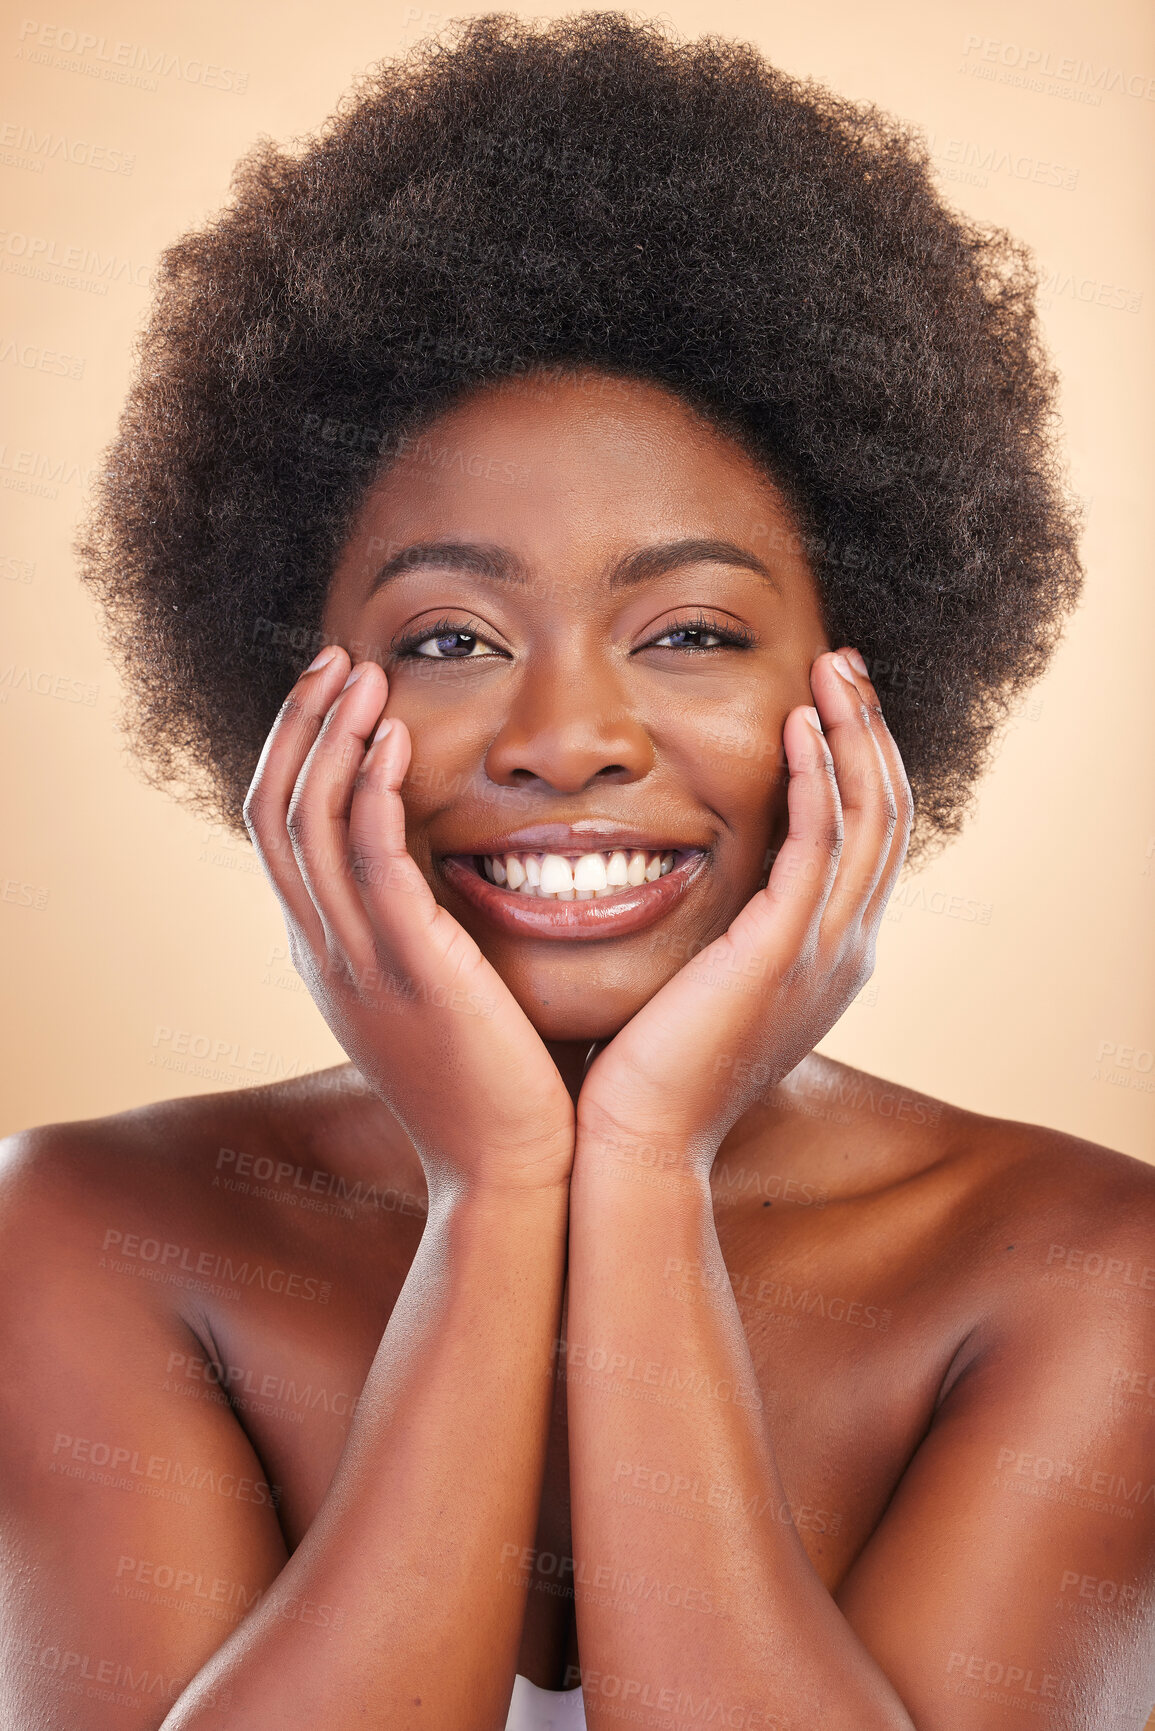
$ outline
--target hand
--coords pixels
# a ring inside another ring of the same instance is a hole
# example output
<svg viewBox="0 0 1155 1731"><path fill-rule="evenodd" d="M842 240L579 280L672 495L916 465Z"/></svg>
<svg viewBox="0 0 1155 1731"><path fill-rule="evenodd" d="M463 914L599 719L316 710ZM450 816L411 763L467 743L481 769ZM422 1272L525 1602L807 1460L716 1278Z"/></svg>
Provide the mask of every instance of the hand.
<svg viewBox="0 0 1155 1731"><path fill-rule="evenodd" d="M806 706L789 711L783 736L788 765L788 833L765 886L743 908L724 935L698 954L655 994L591 1062L576 1105L579 1144L627 1153L630 1144L648 1143L647 1162L706 1180L721 1140L755 1098L790 1072L833 1025L873 972L877 928L907 851L913 807L905 771L869 679L852 668L846 678L828 651L812 664L811 684L824 732L810 725Z"/></svg>
<svg viewBox="0 0 1155 1731"><path fill-rule="evenodd" d="M386 702L389 684L379 664L365 661L355 682L342 691L350 657L340 648L328 663L301 676L273 725L245 801L245 822L284 912L293 962L339 1043L409 1134L423 1163L433 1199L434 1188L539 1189L568 1184L575 1134L571 1097L536 1031L471 936L440 906L406 846L404 809L399 790L411 758L411 736L400 719L385 720L366 749Z"/></svg>

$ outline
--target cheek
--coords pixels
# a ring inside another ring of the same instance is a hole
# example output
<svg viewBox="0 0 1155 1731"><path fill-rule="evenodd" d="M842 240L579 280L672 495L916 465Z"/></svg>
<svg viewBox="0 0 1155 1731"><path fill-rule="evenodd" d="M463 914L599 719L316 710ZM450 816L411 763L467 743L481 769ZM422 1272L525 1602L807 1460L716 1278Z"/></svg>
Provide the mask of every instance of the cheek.
<svg viewBox="0 0 1155 1731"><path fill-rule="evenodd" d="M787 768L782 743L782 718L761 713L741 714L732 710L700 720L686 744L685 760L693 765L693 780L702 800L720 813L737 836L760 829L785 798Z"/></svg>
<svg viewBox="0 0 1155 1731"><path fill-rule="evenodd" d="M453 668L452 663L438 657L412 657L391 679L385 714L405 722L413 738L414 755L441 761L458 760L484 752L484 742L493 729L493 702L480 681L470 690L470 681Z"/></svg>
<svg viewBox="0 0 1155 1731"><path fill-rule="evenodd" d="M461 807L469 813L470 821L483 827L491 822L510 827L530 821L536 808L532 794L522 787L491 781L484 768L490 743L500 725L500 713L482 701L437 701L437 678L412 680L407 674L404 687L391 690L385 713L405 721L412 739L412 757L401 791L409 840L418 849L421 828L449 808Z"/></svg>
<svg viewBox="0 0 1155 1731"><path fill-rule="evenodd" d="M384 714L405 721L412 740L412 757L401 791L407 817L415 822L467 796L476 785L478 765L484 756L484 739L477 725L479 718L437 699L437 677L413 676L407 673L403 685L392 686ZM440 671L432 657L430 665Z"/></svg>

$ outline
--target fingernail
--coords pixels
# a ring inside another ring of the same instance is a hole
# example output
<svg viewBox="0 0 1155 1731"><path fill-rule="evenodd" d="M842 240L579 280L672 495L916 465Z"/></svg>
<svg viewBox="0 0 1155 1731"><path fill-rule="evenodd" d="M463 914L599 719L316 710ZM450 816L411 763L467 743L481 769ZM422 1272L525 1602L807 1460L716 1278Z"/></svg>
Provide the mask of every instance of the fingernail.
<svg viewBox="0 0 1155 1731"><path fill-rule="evenodd" d="M308 673L316 670L330 663L337 653L338 646L332 645L323 649L308 666L304 671Z"/></svg>
<svg viewBox="0 0 1155 1731"><path fill-rule="evenodd" d="M858 672L865 677L869 677L867 664L864 658L856 648L851 648L846 651L847 658Z"/></svg>
<svg viewBox="0 0 1155 1731"><path fill-rule="evenodd" d="M370 741L370 746L387 737L392 728L393 722L392 718L383 718L379 723Z"/></svg>
<svg viewBox="0 0 1155 1731"><path fill-rule="evenodd" d="M344 683L342 691L346 689L361 676L364 670L364 664L353 669Z"/></svg>
<svg viewBox="0 0 1155 1731"><path fill-rule="evenodd" d="M853 685L854 681L852 669L848 659L841 653L834 653L832 657L832 663L843 678Z"/></svg>
<svg viewBox="0 0 1155 1731"><path fill-rule="evenodd" d="M803 709L803 714L805 718L814 729L820 734L822 733L822 727L820 718L817 709L811 705Z"/></svg>

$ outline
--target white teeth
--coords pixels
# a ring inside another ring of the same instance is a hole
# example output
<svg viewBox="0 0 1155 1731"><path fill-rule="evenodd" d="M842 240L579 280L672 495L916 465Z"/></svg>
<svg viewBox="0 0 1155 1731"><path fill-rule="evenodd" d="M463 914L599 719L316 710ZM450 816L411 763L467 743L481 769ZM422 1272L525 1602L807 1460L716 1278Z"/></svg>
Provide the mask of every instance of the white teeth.
<svg viewBox="0 0 1155 1731"><path fill-rule="evenodd" d="M546 854L542 860L539 893L543 897L555 895L561 899L567 896L572 898L574 887L574 878L568 860L556 854Z"/></svg>
<svg viewBox="0 0 1155 1731"><path fill-rule="evenodd" d="M626 887L629 883L627 858L624 852L616 851L610 856L606 876L607 884L615 888Z"/></svg>
<svg viewBox="0 0 1155 1731"><path fill-rule="evenodd" d="M623 889L657 881L674 868L675 852L617 849L610 852L591 852L572 860L559 854L513 854L481 856L482 875L490 882L519 894L562 900L589 900L616 893Z"/></svg>
<svg viewBox="0 0 1155 1731"><path fill-rule="evenodd" d="M595 893L606 889L608 884L606 861L600 853L590 853L579 858L573 867L573 886L575 891Z"/></svg>

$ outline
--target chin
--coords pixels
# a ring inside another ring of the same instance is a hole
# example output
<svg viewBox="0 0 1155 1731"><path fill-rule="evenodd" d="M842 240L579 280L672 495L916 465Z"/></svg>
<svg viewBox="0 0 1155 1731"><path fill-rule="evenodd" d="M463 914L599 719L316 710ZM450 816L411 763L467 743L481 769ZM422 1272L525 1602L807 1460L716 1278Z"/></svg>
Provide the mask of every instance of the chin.
<svg viewBox="0 0 1155 1731"><path fill-rule="evenodd" d="M542 1040L548 1042L579 1042L608 1041L633 1017L665 982L660 978L647 985L609 985L568 978L560 972L549 979L506 978L506 984Z"/></svg>
<svg viewBox="0 0 1155 1731"><path fill-rule="evenodd" d="M579 1018L551 1017L549 1006L540 1006L529 1017L544 1044L573 1044L588 1045L595 1041L606 1043L614 1037L629 1018L608 1024L593 1017Z"/></svg>

